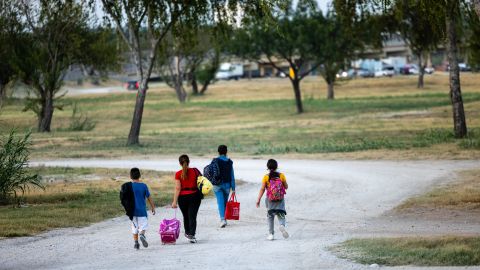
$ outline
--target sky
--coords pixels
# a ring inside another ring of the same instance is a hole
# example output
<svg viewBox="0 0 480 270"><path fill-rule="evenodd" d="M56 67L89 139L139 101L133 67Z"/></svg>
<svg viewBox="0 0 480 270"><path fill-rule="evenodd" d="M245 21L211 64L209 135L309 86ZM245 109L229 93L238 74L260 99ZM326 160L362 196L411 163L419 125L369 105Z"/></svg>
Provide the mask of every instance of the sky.
<svg viewBox="0 0 480 270"><path fill-rule="evenodd" d="M317 0L318 6L322 11L322 12L326 12L327 10L328 4L329 4L333 1L331 0ZM298 0L296 0L293 3L295 6Z"/></svg>
<svg viewBox="0 0 480 270"><path fill-rule="evenodd" d="M327 8L327 5L332 1L330 0L317 0L319 8L323 11L321 12L326 12Z"/></svg>

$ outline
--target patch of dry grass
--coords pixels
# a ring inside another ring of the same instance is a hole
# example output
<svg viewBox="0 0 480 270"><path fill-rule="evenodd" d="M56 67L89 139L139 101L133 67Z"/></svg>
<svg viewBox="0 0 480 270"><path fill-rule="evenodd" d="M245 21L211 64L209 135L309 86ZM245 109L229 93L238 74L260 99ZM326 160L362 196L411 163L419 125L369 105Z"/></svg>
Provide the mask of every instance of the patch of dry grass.
<svg viewBox="0 0 480 270"><path fill-rule="evenodd" d="M393 266L407 265L428 266L459 266L480 265L480 237L445 236L445 237L386 238L364 239L352 239L344 242L332 249L340 256L365 264L375 264Z"/></svg>
<svg viewBox="0 0 480 270"><path fill-rule="evenodd" d="M437 187L431 191L421 195L409 199L397 207L396 208L397 211L407 211L417 208L464 210L464 211L480 209L480 170L463 171L459 173L459 180Z"/></svg>
<svg viewBox="0 0 480 270"><path fill-rule="evenodd" d="M121 184L128 181L129 170L122 170L81 168L77 169L69 168L35 168L34 170L46 179L56 179L51 183L47 183L45 191L37 189L31 189L25 194L23 207L0 206L0 237L26 236L36 234L40 232L56 228L84 226L110 218L122 215L124 211L119 200L119 192ZM156 206L162 206L171 201L174 184L172 179L173 173L150 171L142 170L142 178L149 187L151 194Z"/></svg>

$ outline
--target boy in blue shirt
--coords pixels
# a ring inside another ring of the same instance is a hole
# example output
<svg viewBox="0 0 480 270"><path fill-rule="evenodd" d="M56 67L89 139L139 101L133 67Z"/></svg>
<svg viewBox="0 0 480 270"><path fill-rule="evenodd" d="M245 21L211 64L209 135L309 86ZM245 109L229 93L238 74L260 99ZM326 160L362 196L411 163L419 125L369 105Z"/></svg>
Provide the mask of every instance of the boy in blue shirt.
<svg viewBox="0 0 480 270"><path fill-rule="evenodd" d="M135 242L134 248L138 250L140 246L138 241L140 237L143 247L148 247L148 242L146 241L145 232L148 227L147 211L146 206L146 200L148 201L153 215L155 215L155 206L149 192L148 186L144 183L140 181L141 174L139 168L132 168L130 172L130 176L132 181L132 186L134 198L134 204L135 206L133 211L132 226L133 237Z"/></svg>

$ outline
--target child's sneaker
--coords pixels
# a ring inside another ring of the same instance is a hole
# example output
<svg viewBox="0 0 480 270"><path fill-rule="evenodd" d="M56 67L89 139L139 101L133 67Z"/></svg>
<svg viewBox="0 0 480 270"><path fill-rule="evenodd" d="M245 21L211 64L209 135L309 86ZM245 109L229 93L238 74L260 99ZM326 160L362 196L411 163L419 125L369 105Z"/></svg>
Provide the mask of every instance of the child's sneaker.
<svg viewBox="0 0 480 270"><path fill-rule="evenodd" d="M269 234L267 238L267 240L271 240L270 241L274 240L274 235L273 234Z"/></svg>
<svg viewBox="0 0 480 270"><path fill-rule="evenodd" d="M134 249L139 250L139 248L140 246L138 242L135 242L134 247Z"/></svg>
<svg viewBox="0 0 480 270"><path fill-rule="evenodd" d="M196 236L192 236L189 238L189 242L192 243L197 243L197 241L195 237Z"/></svg>
<svg viewBox="0 0 480 270"><path fill-rule="evenodd" d="M285 227L284 225L280 225L279 230L281 231L282 235L284 238L288 238L289 236L288 232L287 232Z"/></svg>
<svg viewBox="0 0 480 270"><path fill-rule="evenodd" d="M142 244L145 248L148 247L148 241L147 243L146 238L144 234L140 234L140 237L139 237L142 243Z"/></svg>

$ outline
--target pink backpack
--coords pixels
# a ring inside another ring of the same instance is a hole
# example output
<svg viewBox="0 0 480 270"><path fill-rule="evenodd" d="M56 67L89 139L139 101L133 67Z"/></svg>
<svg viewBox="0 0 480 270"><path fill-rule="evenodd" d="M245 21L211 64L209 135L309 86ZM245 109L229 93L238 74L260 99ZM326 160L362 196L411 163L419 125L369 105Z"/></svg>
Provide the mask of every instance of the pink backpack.
<svg viewBox="0 0 480 270"><path fill-rule="evenodd" d="M180 232L180 224L181 222L177 219L176 218L176 210L175 213L175 217L172 219L163 219L160 225L159 232L162 244L174 244L176 243L176 239L178 239Z"/></svg>
<svg viewBox="0 0 480 270"><path fill-rule="evenodd" d="M279 201L283 199L284 199L284 195L286 194L285 188L280 178L279 177L276 177L269 179L269 185L267 189L267 198L271 201Z"/></svg>

